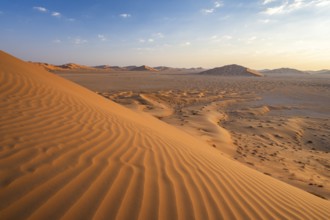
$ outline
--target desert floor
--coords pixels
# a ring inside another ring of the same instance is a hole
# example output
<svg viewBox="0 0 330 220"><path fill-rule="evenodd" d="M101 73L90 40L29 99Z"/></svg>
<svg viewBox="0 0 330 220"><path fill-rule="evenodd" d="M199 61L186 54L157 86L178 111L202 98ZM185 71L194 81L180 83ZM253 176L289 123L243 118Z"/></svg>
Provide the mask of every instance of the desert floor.
<svg viewBox="0 0 330 220"><path fill-rule="evenodd" d="M192 72L184 71L168 72L62 72L55 73L86 87L101 95L136 111L150 114L167 123L173 125L186 132L204 141L211 147L219 149L225 156L236 159L247 166L323 198L330 199L330 76L315 75L293 76L268 76L260 78L236 77L202 76Z"/></svg>
<svg viewBox="0 0 330 220"><path fill-rule="evenodd" d="M59 74L92 88L94 92L79 85L49 72L37 65L20 60L0 50L0 219L97 219L165 219L308 219L330 219L330 201L322 198L328 196L326 143L328 138L327 119L328 107L318 103L328 103L327 79L298 80L268 79L233 79L202 77L185 73L107 73L103 72L65 73ZM288 180L302 184L319 197L270 176ZM130 107L129 109L97 94L95 91ZM290 92L283 101L280 97L284 97L287 88Z"/></svg>

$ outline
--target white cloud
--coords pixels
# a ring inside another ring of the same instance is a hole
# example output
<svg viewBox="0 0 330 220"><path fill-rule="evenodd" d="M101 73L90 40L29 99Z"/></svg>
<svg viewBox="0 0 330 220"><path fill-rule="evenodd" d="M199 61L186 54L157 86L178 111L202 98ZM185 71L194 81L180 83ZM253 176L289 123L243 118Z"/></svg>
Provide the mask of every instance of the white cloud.
<svg viewBox="0 0 330 220"><path fill-rule="evenodd" d="M280 14L284 12L286 7L286 3L285 5L281 5L276 7L268 8L263 12L266 14L271 15Z"/></svg>
<svg viewBox="0 0 330 220"><path fill-rule="evenodd" d="M208 15L214 13L216 10L224 5L221 1L216 1L213 3L213 7L212 8L202 9L201 12L206 15Z"/></svg>
<svg viewBox="0 0 330 220"><path fill-rule="evenodd" d="M138 39L138 42L141 43L147 43L145 42L152 43L158 41L158 40L163 38L165 37L163 33L159 32L157 33L155 33L149 36L149 38L145 37L147 38L142 38Z"/></svg>
<svg viewBox="0 0 330 220"><path fill-rule="evenodd" d="M212 9L202 9L202 13L205 14L212 14L214 11L213 7Z"/></svg>
<svg viewBox="0 0 330 220"><path fill-rule="evenodd" d="M52 12L51 16L52 15L54 17L61 17L61 13L57 12Z"/></svg>
<svg viewBox="0 0 330 220"><path fill-rule="evenodd" d="M290 5L288 6L289 10L292 10L290 11L294 10L299 9L308 5L308 3L305 3L304 0L294 0L294 2Z"/></svg>
<svg viewBox="0 0 330 220"><path fill-rule="evenodd" d="M214 4L215 9L216 8L219 8L223 6L223 3L219 1L216 1Z"/></svg>
<svg viewBox="0 0 330 220"><path fill-rule="evenodd" d="M36 6L32 8L40 12L44 12L44 13L49 11L46 9L46 8L38 6Z"/></svg>
<svg viewBox="0 0 330 220"><path fill-rule="evenodd" d="M123 13L119 15L119 16L123 18L127 18L131 17L131 14Z"/></svg>
<svg viewBox="0 0 330 220"><path fill-rule="evenodd" d="M295 0L292 2L286 1L281 4L281 5L274 7L267 8L264 12L265 13L269 15L273 15L278 14L288 13L301 8L307 5L302 1L304 0Z"/></svg>
<svg viewBox="0 0 330 220"><path fill-rule="evenodd" d="M104 35L100 34L97 35L99 36L97 36L99 40L103 41L107 41L107 39Z"/></svg>
<svg viewBox="0 0 330 220"><path fill-rule="evenodd" d="M84 39L81 39L80 37L76 37L78 38L73 39L73 43L76 45L81 45L87 43L88 41Z"/></svg>
<svg viewBox="0 0 330 220"><path fill-rule="evenodd" d="M315 0L315 5L319 7L328 6L330 5L330 0L317 0L316 2Z"/></svg>
<svg viewBox="0 0 330 220"><path fill-rule="evenodd" d="M185 42L181 45L184 46L190 46L191 44L191 42L187 42L189 41Z"/></svg>
<svg viewBox="0 0 330 220"><path fill-rule="evenodd" d="M276 1L277 0L263 0L263 3L261 4L265 5Z"/></svg>
<svg viewBox="0 0 330 220"><path fill-rule="evenodd" d="M68 21L72 22L76 20L73 18L68 18L62 15L60 12L54 11L49 10L43 7L38 6L34 6L36 7L33 7L33 9L43 13L46 13L52 16L53 17L61 18L67 21Z"/></svg>
<svg viewBox="0 0 330 220"><path fill-rule="evenodd" d="M233 39L234 38L230 35L222 35L224 36L213 35L210 39L214 42L218 43L221 42L229 41Z"/></svg>
<svg viewBox="0 0 330 220"><path fill-rule="evenodd" d="M267 8L262 12L268 15L272 15L289 13L300 9L312 7L317 7L321 6L321 7L330 5L330 0L308 0L310 1L304 0L286 0L281 2L283 3L281 4L273 7L269 7ZM264 3L268 1L266 0L265 0Z"/></svg>

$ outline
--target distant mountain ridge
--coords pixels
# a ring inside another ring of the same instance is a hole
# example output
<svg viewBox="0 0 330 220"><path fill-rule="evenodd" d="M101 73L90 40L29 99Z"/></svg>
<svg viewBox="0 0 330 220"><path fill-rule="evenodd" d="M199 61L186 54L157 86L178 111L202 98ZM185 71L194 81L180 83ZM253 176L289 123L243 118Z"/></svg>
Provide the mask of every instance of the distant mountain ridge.
<svg viewBox="0 0 330 220"><path fill-rule="evenodd" d="M324 70L310 71L305 71L311 74L330 74L330 70L328 69L322 69Z"/></svg>
<svg viewBox="0 0 330 220"><path fill-rule="evenodd" d="M329 69L315 70L308 70L304 71L296 69L290 68L278 68L276 69L272 69L258 70L262 73L266 75L303 75L309 75L322 74L320 75L326 74L330 74L330 70Z"/></svg>
<svg viewBox="0 0 330 220"><path fill-rule="evenodd" d="M113 67L109 65L99 65L97 66L93 66L93 68L102 69L112 69Z"/></svg>
<svg viewBox="0 0 330 220"><path fill-rule="evenodd" d="M128 70L124 67L115 66L105 65L100 65L98 66L94 66L92 67L98 69L102 70L115 71L123 71Z"/></svg>
<svg viewBox="0 0 330 220"><path fill-rule="evenodd" d="M30 62L41 67L51 72L56 71L60 71L77 70L91 70L95 69L94 67L86 66L73 63L69 63L61 65L54 65L46 63L36 62Z"/></svg>
<svg viewBox="0 0 330 220"><path fill-rule="evenodd" d="M136 67L130 70L131 71L145 71L158 72L159 70L153 68L145 65L141 65L143 66Z"/></svg>
<svg viewBox="0 0 330 220"><path fill-rule="evenodd" d="M121 67L119 66L101 65L93 66L89 66L72 63L69 63L61 65L55 65L47 63L37 62L29 62L39 66L51 72L58 71L82 70L83 71L93 70L102 71L152 71L156 72L169 71L201 71L200 74L219 75L229 76L238 75L243 75L247 76L251 75L255 76L270 75L298 75L305 74L303 75L324 74L330 74L330 69L314 70L313 72L312 70L302 71L297 69L291 68L263 69L265 70L253 70L249 68L235 64L218 67L211 69L205 69L201 67L189 68L179 68L164 66L150 67L145 65L139 66L134 65Z"/></svg>
<svg viewBox="0 0 330 220"><path fill-rule="evenodd" d="M309 74L308 72L295 69L291 68L279 68L277 69L267 70L263 70L259 71L265 74Z"/></svg>
<svg viewBox="0 0 330 220"><path fill-rule="evenodd" d="M217 67L212 69L201 72L199 74L204 75L208 75L227 76L255 76L259 77L263 76L263 74L255 70L253 70L249 68L235 64L230 64L232 65L226 65L221 67Z"/></svg>
<svg viewBox="0 0 330 220"><path fill-rule="evenodd" d="M86 66L73 63L69 63L65 64L57 66L58 67L64 69L71 69L69 70L76 69L93 69L93 67Z"/></svg>

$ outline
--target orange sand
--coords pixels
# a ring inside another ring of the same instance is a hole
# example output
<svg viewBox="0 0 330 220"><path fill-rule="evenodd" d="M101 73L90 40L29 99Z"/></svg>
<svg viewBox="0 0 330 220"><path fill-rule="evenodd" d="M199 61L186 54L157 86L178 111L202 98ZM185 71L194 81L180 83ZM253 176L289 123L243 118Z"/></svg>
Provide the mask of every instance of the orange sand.
<svg viewBox="0 0 330 220"><path fill-rule="evenodd" d="M97 95L88 90L54 75L35 65L21 61L0 51L0 94L1 98L0 143L0 178L1 182L0 195L0 219L7 219L92 219L273 219L299 218L304 219L330 219L330 203L299 189L262 174L223 156L218 150L211 148L203 142L175 128L149 116L136 113Z"/></svg>

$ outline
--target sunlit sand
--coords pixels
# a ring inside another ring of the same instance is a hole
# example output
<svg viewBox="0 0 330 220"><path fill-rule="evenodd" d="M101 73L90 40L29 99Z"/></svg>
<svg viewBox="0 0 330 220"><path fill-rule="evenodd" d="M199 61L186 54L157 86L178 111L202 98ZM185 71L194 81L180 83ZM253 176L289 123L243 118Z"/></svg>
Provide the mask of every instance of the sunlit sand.
<svg viewBox="0 0 330 220"><path fill-rule="evenodd" d="M299 111L302 103L284 105L271 95L277 94L277 89L284 93L281 79L277 84L270 80L237 79L232 81L197 75L182 76L177 73L156 75L151 72L107 73L64 73L60 75L89 88L88 89L48 72L37 65L25 62L0 51L1 114L0 127L0 176L1 180L0 197L0 219L215 219L329 219L330 202L283 181L275 179L285 175L274 168L275 164L286 163L278 168L284 167L302 179L329 161L326 152L328 146L320 144L323 136L325 142L329 140L329 120L320 120L328 114L326 80L315 80L311 85L303 80L283 81L291 86L296 86L297 91L305 86L312 86L309 95L320 94L315 103L323 100L324 106L315 117L306 118L297 113L285 113L292 109ZM309 183L316 184L315 189L322 182L324 191L318 192L327 197L328 187L327 172L320 172ZM261 92L268 91L270 98L262 99ZM315 112L315 106L307 104L307 110ZM306 129L317 129L316 133L304 133ZM132 110L115 103L108 98L125 105ZM265 156L265 161L257 159L259 155ZM297 148L296 141L303 143ZM306 166L301 172L299 166ZM324 161L315 166L316 161ZM289 99L296 97L289 94ZM271 157L270 152L277 154ZM315 143L316 149L311 148Z"/></svg>

